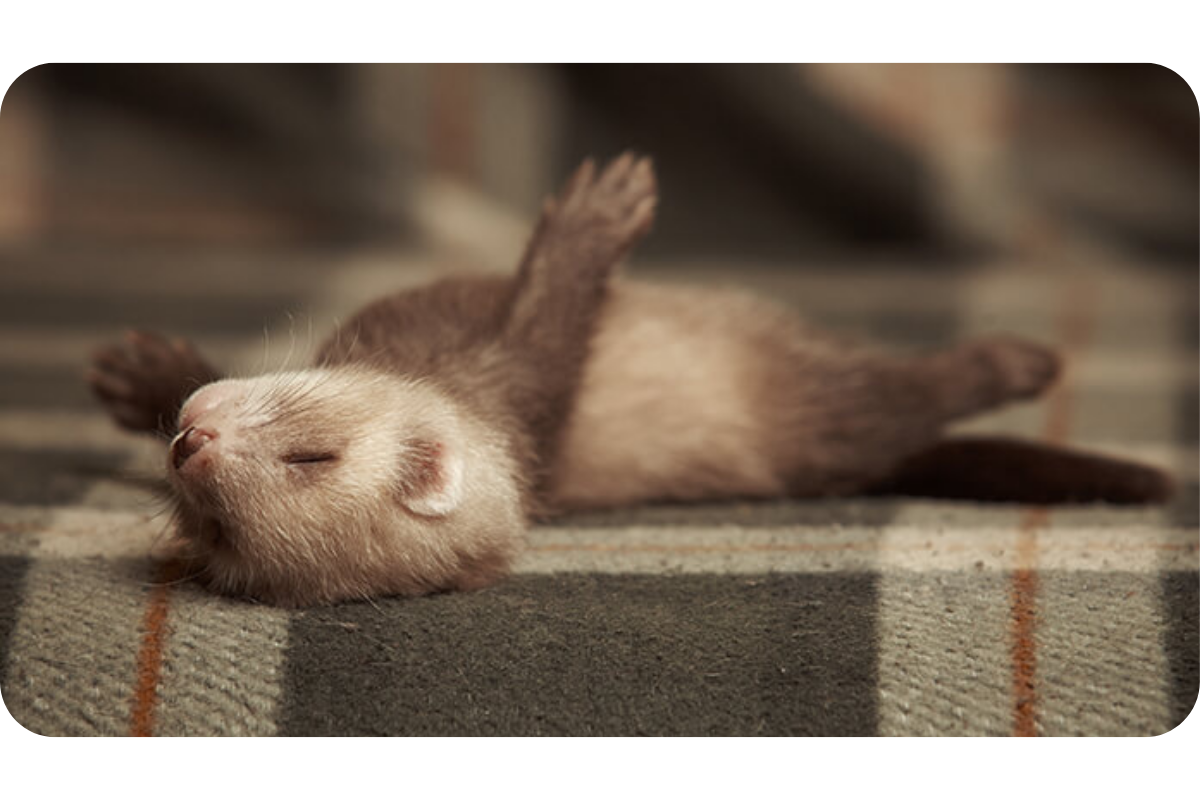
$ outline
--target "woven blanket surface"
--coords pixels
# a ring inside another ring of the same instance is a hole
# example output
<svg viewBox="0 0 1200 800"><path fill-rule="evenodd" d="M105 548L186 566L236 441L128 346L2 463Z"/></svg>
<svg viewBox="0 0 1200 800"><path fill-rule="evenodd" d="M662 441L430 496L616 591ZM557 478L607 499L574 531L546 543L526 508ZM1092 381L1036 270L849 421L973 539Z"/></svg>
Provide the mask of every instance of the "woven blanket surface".
<svg viewBox="0 0 1200 800"><path fill-rule="evenodd" d="M368 297L433 275L436 266L405 254L197 257L164 267L155 257L96 259L95 280L80 285L69 254L16 258L0 275L0 684L7 712L31 732L52 735L488 734L493 735L1153 735L1172 729L1189 713L1197 696L1197 317L1195 276L1139 263L997 264L959 270L789 266L639 264L633 273L661 280L726 283L760 290L824 325L902 348L936 347L973 334L1004 329L1054 344L1070 361L1062 383L1045 398L968 422L963 430L1013 433L1137 458L1172 471L1180 489L1164 508L1066 507L1034 508L889 498L667 506L574 516L530 530L527 549L510 580L483 591L289 611L213 596L186 581L168 582L151 557L166 529L165 505L155 497L163 460L161 444L118 432L89 398L80 376L89 350L130 325L182 333L239 371L301 361L316 341Z"/></svg>

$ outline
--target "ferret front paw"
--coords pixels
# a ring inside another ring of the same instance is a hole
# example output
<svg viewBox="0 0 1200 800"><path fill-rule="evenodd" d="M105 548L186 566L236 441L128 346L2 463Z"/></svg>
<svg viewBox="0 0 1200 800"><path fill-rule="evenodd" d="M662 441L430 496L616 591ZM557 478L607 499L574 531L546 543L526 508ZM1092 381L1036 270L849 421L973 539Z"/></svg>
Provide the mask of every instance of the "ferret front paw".
<svg viewBox="0 0 1200 800"><path fill-rule="evenodd" d="M169 432L174 426L174 418L183 400L198 387L217 379L218 375L189 342L181 339L169 340L158 334L129 330L122 341L101 348L94 353L85 377L93 392L117 423L128 430Z"/></svg>
<svg viewBox="0 0 1200 800"><path fill-rule="evenodd" d="M569 247L584 258L606 266L620 259L651 228L657 201L657 186L652 164L649 158L636 158L632 153L625 153L610 164L597 176L593 160L589 159L582 164L569 181L558 199L547 201L546 214L551 238Z"/></svg>

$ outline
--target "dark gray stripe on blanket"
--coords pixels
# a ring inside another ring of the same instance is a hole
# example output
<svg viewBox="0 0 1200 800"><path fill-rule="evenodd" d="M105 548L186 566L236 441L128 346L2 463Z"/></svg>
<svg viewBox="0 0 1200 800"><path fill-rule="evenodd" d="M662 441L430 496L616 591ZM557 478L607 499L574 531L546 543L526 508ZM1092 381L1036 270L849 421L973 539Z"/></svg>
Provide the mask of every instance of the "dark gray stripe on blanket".
<svg viewBox="0 0 1200 800"><path fill-rule="evenodd" d="M874 735L877 730L876 576L870 574L646 576L614 575L522 576L485 591L319 609L299 615L290 626L280 733L295 735Z"/></svg>
<svg viewBox="0 0 1200 800"><path fill-rule="evenodd" d="M9 646L12 633L17 621L20 610L23 593L25 576L32 560L23 556L0 556L0 692L6 684Z"/></svg>
<svg viewBox="0 0 1200 800"><path fill-rule="evenodd" d="M34 449L0 446L0 502L24 505L63 505L78 501L99 478L113 476L129 460L126 452L80 449Z"/></svg>
<svg viewBox="0 0 1200 800"><path fill-rule="evenodd" d="M1171 713L1180 723L1194 710L1200 691L1200 576L1193 572L1165 572L1162 578L1163 604L1168 621L1166 629L1166 650L1171 672ZM1200 447L1200 389L1186 384L1178 393L1175 418L1178 431L1177 448L1191 450ZM1182 528L1200 528L1200 487L1191 481L1180 486L1180 495L1172 506L1172 523ZM1181 315L1183 344L1187 354L1200 353L1200 307L1187 302Z"/></svg>
<svg viewBox="0 0 1200 800"><path fill-rule="evenodd" d="M0 408L71 409L95 410L101 407L88 388L83 376L84 367L72 368L59 366L7 365L0 369ZM80 353L80 363L85 354Z"/></svg>
<svg viewBox="0 0 1200 800"><path fill-rule="evenodd" d="M0 319L7 325L58 330L70 328L131 327L194 335L206 332L258 335L264 324L302 306L299 298L282 293L277 296L239 296L229 293L214 297L197 296L193 293L172 294L139 292L128 286L99 300L95 295L95 284L89 283L74 293L59 288L42 290L31 288L10 289L0 294Z"/></svg>
<svg viewBox="0 0 1200 800"><path fill-rule="evenodd" d="M1168 619L1165 634L1169 668L1172 726L1176 726L1184 720L1195 706L1200 688L1200 592L1200 575L1194 572L1171 572L1163 575L1161 582L1164 611Z"/></svg>

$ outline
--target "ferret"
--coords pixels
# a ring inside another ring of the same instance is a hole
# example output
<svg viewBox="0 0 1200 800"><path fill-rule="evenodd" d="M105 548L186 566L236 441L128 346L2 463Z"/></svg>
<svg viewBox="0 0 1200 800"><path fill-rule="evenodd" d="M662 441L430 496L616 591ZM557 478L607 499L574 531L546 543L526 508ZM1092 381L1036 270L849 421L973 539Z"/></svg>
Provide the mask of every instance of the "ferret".
<svg viewBox="0 0 1200 800"><path fill-rule="evenodd" d="M170 438L166 464L182 555L212 590L291 607L487 586L505 575L519 551L529 520L571 510L702 500L829 497L885 492L1028 502L1084 501L1158 502L1171 490L1166 476L1148 467L1019 441L942 437L947 423L1044 392L1059 372L1059 358L1046 347L1009 336L980 339L926 355L899 355L841 341L761 298L716 289L661 287L621 278L615 268L651 227L658 197L651 161L626 153L599 171L588 159L545 205L514 276L455 277L381 299L363 309L319 349L312 369L224 380L191 343L137 331L94 354L87 380L113 419L128 430L155 432Z"/></svg>

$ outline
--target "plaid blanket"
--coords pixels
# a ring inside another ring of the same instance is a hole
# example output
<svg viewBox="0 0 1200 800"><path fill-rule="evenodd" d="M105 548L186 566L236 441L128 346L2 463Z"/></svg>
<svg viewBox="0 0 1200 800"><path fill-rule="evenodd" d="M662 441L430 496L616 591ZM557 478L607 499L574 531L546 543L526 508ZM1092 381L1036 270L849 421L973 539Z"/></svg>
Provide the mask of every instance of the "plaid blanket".
<svg viewBox="0 0 1200 800"><path fill-rule="evenodd" d="M130 325L191 335L224 363L248 370L301 359L314 341L365 298L432 274L435 264L404 254L270 258L241 256L175 258L59 253L52 257L9 253L0 276L0 684L8 713L32 732L59 735L484 734L1151 735L1169 730L1188 714L1198 695L1197 296L1195 276L1138 263L998 264L967 270L761 268L727 265L640 264L637 272L670 281L722 281L757 287L823 324L907 347L933 346L986 330L1010 330L1056 343L1071 359L1064 382L1045 400L972 421L965 429L1009 432L1099 448L1161 465L1177 475L1182 490L1170 508L1030 508L889 498L645 508L573 517L530 531L528 550L510 580L483 591L289 611L214 596L158 570L151 558L167 523L155 490L162 459L160 444L120 434L87 396L80 375L88 349Z"/></svg>

